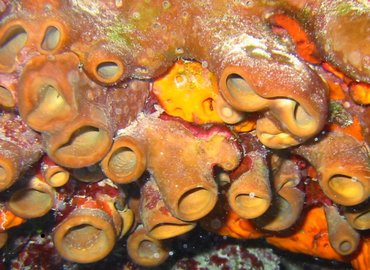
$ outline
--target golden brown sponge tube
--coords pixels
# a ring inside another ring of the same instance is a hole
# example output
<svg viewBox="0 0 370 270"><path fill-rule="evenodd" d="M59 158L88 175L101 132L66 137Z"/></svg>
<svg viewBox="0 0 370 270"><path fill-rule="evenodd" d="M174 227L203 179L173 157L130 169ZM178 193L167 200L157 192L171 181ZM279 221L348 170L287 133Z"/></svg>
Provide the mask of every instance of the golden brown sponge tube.
<svg viewBox="0 0 370 270"><path fill-rule="evenodd" d="M103 211L98 209L89 209L76 209L70 214L55 228L53 236L54 245L62 257L68 260L79 263L89 263L98 261L102 259L110 253L114 246L116 241L116 232L111 217Z"/></svg>
<svg viewBox="0 0 370 270"><path fill-rule="evenodd" d="M110 178L114 182L122 184L126 184L136 180L141 176L146 168L147 163L144 145L139 141L132 137L128 136L121 136L116 138L114 142L110 151L102 161L101 165L104 172L106 176Z"/></svg>
<svg viewBox="0 0 370 270"><path fill-rule="evenodd" d="M142 266L147 267L152 267L157 266L163 263L167 259L169 255L169 251L167 247L159 240L157 240L147 235L143 227L139 225L136 230L131 234L127 240L127 250L130 257L134 262Z"/></svg>
<svg viewBox="0 0 370 270"><path fill-rule="evenodd" d="M51 57L45 56L40 56L32 58L25 67L18 86L18 105L20 114L30 127L38 131L43 131L52 132L59 129L76 117L78 112L77 91L84 80L78 70L79 59L72 53L66 53Z"/></svg>
<svg viewBox="0 0 370 270"><path fill-rule="evenodd" d="M277 193L276 197L273 199L271 208L262 216L256 221L257 225L267 230L276 231L286 230L292 226L302 214L305 194L296 187L300 180L300 174L297 166L293 161L283 158L278 158L281 160L276 163L279 163L277 167L273 168L273 179L274 189Z"/></svg>
<svg viewBox="0 0 370 270"><path fill-rule="evenodd" d="M112 135L112 130L104 111L96 106L91 105L85 107L83 111L74 121L69 123L60 131L53 133L43 133L46 146L46 151L51 159L58 164L66 167L75 168L79 168L92 165L97 163L104 157L111 147L113 134Z"/></svg>
<svg viewBox="0 0 370 270"><path fill-rule="evenodd" d="M346 207L344 211L344 215L347 220L351 226L355 229L360 230L366 230L370 229L370 205L365 201L362 205L351 207Z"/></svg>
<svg viewBox="0 0 370 270"><path fill-rule="evenodd" d="M142 222L147 235L155 239L161 240L174 237L186 233L196 227L196 223L186 222L174 217L166 206L162 198L158 187L154 181L154 179L150 179L142 186L141 191L140 213Z"/></svg>
<svg viewBox="0 0 370 270"><path fill-rule="evenodd" d="M187 221L194 221L206 215L211 211L215 204L217 199L217 186L213 178L212 170L212 166L218 165L226 170L231 170L236 167L239 162L240 154L230 134L225 134L216 130L196 136L180 122L172 120L163 120L159 119L154 116L147 116L139 119L138 122L121 131L123 136L128 136L133 137L143 145L147 152L147 168L154 178L163 197L163 199L173 216L179 219Z"/></svg>
<svg viewBox="0 0 370 270"><path fill-rule="evenodd" d="M41 53L46 54L55 54L61 52L66 46L70 40L69 26L67 26L62 20L58 20L48 17L50 18L44 18L41 21L39 34L43 35L38 39L42 41L37 43L38 49Z"/></svg>
<svg viewBox="0 0 370 270"><path fill-rule="evenodd" d="M256 218L265 213L270 206L272 196L269 181L269 173L265 158L263 155L257 152L251 152L247 154L251 160L252 164L250 169L242 174L232 182L227 194L229 204L232 209L240 216L247 219Z"/></svg>
<svg viewBox="0 0 370 270"><path fill-rule="evenodd" d="M17 19L9 21L3 26L0 29L0 72L13 72L17 64L16 59L17 55L19 52L26 44L28 36L27 25L22 21Z"/></svg>
<svg viewBox="0 0 370 270"><path fill-rule="evenodd" d="M14 192L11 196L7 204L8 207L14 214L23 218L35 218L40 217L44 215L49 212L54 205L56 198L56 194L54 188L49 185L45 182L36 176L34 176L27 182L26 186L19 189Z"/></svg>
<svg viewBox="0 0 370 270"><path fill-rule="evenodd" d="M233 169L239 163L239 153L233 144L224 136L215 134L207 139L198 139L194 136L179 123L175 121L164 121L158 120L152 122L146 131L146 135L151 144L148 148L148 168L152 173L161 192L163 199L173 215L178 218L187 221L194 221L208 214L213 208L217 200L217 186L213 178L211 168L208 164L217 164L227 170ZM153 128L160 125L159 129Z"/></svg>
<svg viewBox="0 0 370 270"><path fill-rule="evenodd" d="M0 86L0 107L3 107L7 109L12 108L14 108L16 104L14 97L12 93L8 87L1 85Z"/></svg>
<svg viewBox="0 0 370 270"><path fill-rule="evenodd" d="M70 177L70 173L64 168L58 165L57 165L47 157L45 156L42 161L41 169L41 173L44 178L46 183L53 187L60 187L64 185L69 181Z"/></svg>
<svg viewBox="0 0 370 270"><path fill-rule="evenodd" d="M335 251L342 255L348 255L356 251L358 245L360 240L360 236L358 232L351 227L344 217L340 215L336 206L325 206L324 211L325 209L325 214L328 225L329 240L331 245Z"/></svg>
<svg viewBox="0 0 370 270"><path fill-rule="evenodd" d="M265 115L257 120L256 125L256 132L257 136L261 143L268 147L275 149L283 149L291 147L300 144L302 140L288 132L282 130L281 125L275 118L268 113L265 113Z"/></svg>
<svg viewBox="0 0 370 270"><path fill-rule="evenodd" d="M11 186L19 177L22 170L22 156L19 147L14 144L4 140L0 140L0 190L4 190Z"/></svg>
<svg viewBox="0 0 370 270"><path fill-rule="evenodd" d="M320 185L323 191L330 199L339 204L349 206L360 204L369 198L370 192L370 171L368 159L369 157L366 149L364 149L361 142L349 135L338 131L329 133L320 138L317 142L312 142L310 145L300 146L292 151L305 158L314 166L318 173L318 177Z"/></svg>
<svg viewBox="0 0 370 270"><path fill-rule="evenodd" d="M326 121L327 109L327 102L326 89L320 78L311 70L305 66L306 73L303 78L308 81L298 83L292 82L286 82L285 86L276 84L279 79L269 82L264 81L264 84L261 88L254 85L259 85L254 72L248 68L255 68L251 67L228 66L224 70L220 80L220 89L227 102L232 106L241 111L251 112L268 110L273 117L279 122L281 127L287 132L298 137L303 141L315 135L322 129ZM288 75L282 75L281 70L276 70L276 74L288 77ZM295 73L292 69L290 72ZM299 76L299 73L294 76ZM298 61L296 59L291 61ZM270 67L271 64L266 66Z"/></svg>
<svg viewBox="0 0 370 270"><path fill-rule="evenodd" d="M96 81L105 84L113 84L122 79L125 69L123 62L118 53L112 53L112 51L109 47L108 49L106 44L102 43L98 43L87 53L83 57L84 68L89 76Z"/></svg>

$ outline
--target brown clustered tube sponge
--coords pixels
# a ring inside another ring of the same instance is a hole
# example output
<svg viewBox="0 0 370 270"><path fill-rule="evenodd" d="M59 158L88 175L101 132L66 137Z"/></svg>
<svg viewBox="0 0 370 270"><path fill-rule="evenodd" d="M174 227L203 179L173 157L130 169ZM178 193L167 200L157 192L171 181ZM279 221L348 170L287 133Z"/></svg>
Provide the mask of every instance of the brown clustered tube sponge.
<svg viewBox="0 0 370 270"><path fill-rule="evenodd" d="M358 140L347 134L338 131L326 134L319 138L317 142L315 140L308 145L302 145L292 151L305 158L314 166L317 171L320 185L325 194L332 200L340 205L350 206L362 203L369 198L370 192L370 171L368 159L369 157L367 151Z"/></svg>
<svg viewBox="0 0 370 270"><path fill-rule="evenodd" d="M55 228L53 234L53 241L57 250L62 257L68 260L79 263L90 263L98 261L104 258L112 251L117 239L131 227L130 221L127 217L124 221L121 211L125 209L124 200L124 194L110 180L106 179L98 183L83 183L75 184L75 188L74 192L80 196L75 196L68 201L70 207L61 207L57 208L59 219L57 220L58 224ZM123 209L118 209L120 204Z"/></svg>
<svg viewBox="0 0 370 270"><path fill-rule="evenodd" d="M281 128L281 124L272 116L268 113L265 113L265 115L256 121L256 134L261 143L271 148L276 149L284 149L299 144L300 142L299 138L296 137L291 134L286 132Z"/></svg>
<svg viewBox="0 0 370 270"><path fill-rule="evenodd" d="M226 170L230 170L237 166L240 156L236 144L232 140L231 134L221 132L217 129L203 132L203 134L192 134L191 130L177 121L160 119L152 115L139 118L138 122L119 132L122 137L117 138L109 155L102 161L103 169L108 175L114 175L113 180L117 178L119 183L123 179L129 182L138 178L145 168L152 174L159 188L164 201L172 214L177 218L187 221L191 221L201 218L211 211L217 201L217 187L212 174L213 166L217 165L222 167ZM144 156L142 148L146 150Z"/></svg>
<svg viewBox="0 0 370 270"><path fill-rule="evenodd" d="M38 177L35 176L28 180L25 186L21 188L16 190L11 196L7 204L8 208L16 215L23 218L35 218L43 216L50 211L55 204L56 198L56 193L53 187L48 184Z"/></svg>
<svg viewBox="0 0 370 270"><path fill-rule="evenodd" d="M359 233L351 227L344 217L340 215L336 206L325 206L324 209L326 218L328 223L328 227L329 239L331 245L339 254L344 255L348 255L354 252L359 244L360 238Z"/></svg>
<svg viewBox="0 0 370 270"><path fill-rule="evenodd" d="M76 35L75 31L70 31L70 24L62 12L58 9L62 6L56 1L38 1L37 4L24 0L18 5L9 5L5 13L11 14L14 16L5 17L4 23L5 27L0 30L0 53L3 60L0 64L0 70L3 72L11 72L15 70L18 64L23 65L29 58L28 53L34 54L55 54L64 52L71 44L71 40L75 39Z"/></svg>
<svg viewBox="0 0 370 270"><path fill-rule="evenodd" d="M201 218L210 212L213 208L217 199L217 187L212 175L212 166L218 165L227 170L233 169L239 163L239 154L236 147L224 136L216 133L205 140L201 140L192 135L178 123L160 122L157 124L166 124L166 127L161 127L162 132L158 133L154 125L147 130L147 136L151 143L151 149L149 149L148 168L153 174L159 187L164 200L169 207L174 216L187 221L192 221Z"/></svg>
<svg viewBox="0 0 370 270"><path fill-rule="evenodd" d="M6 109L13 108L14 108L16 104L15 101L12 91L7 87L2 85L0 85L0 107L2 107Z"/></svg>
<svg viewBox="0 0 370 270"><path fill-rule="evenodd" d="M115 140L113 145L110 151L103 160L101 164L103 170L105 175L115 182L122 184L126 184L136 180L141 176L146 168L147 163L147 159L146 155L144 151L145 149L141 141L129 136L120 136Z"/></svg>
<svg viewBox="0 0 370 270"><path fill-rule="evenodd" d="M112 143L113 131L109 120L103 110L95 106L89 106L81 109L81 112L73 122L69 122L61 131L50 133L44 133L43 139L46 146L46 152L52 160L61 165L72 168L79 168L92 165L98 162L106 155L110 148Z"/></svg>
<svg viewBox="0 0 370 270"><path fill-rule="evenodd" d="M242 12L236 4L229 4L225 1L220 1L211 5L207 3L200 4L195 2L188 5L175 1L167 7L160 0L149 4L129 2L124 9L111 3L96 2L101 16L91 16L82 4L71 9L65 15L55 11L58 18L64 22L68 16L82 22L76 26L76 33L81 28L81 36L71 36L76 40L70 49L78 55L85 71L92 79L100 83L110 85L128 78L147 79L160 76L168 68L177 57L189 57L205 63L220 79L220 89L225 98L236 110L249 111L260 111L268 108L281 125L284 131L298 138L298 144L315 135L323 126L327 113L327 91L324 83L307 65L291 53L288 47L281 43L268 27L268 21L261 19L268 10L259 3L252 4L246 7L247 12ZM98 31L93 34L101 41L89 44L90 27L98 25L107 31ZM130 25L130 30L117 25ZM158 34L164 37L161 39L152 38ZM239 29L246 29L241 35ZM253 108L247 108L251 104L255 104ZM167 12L157 13L160 9ZM239 106L235 100L243 103ZM248 103L243 97L248 97ZM103 21L98 18L106 17ZM193 29L188 34L188 29Z"/></svg>
<svg viewBox="0 0 370 270"><path fill-rule="evenodd" d="M82 57L82 61L87 74L96 81L105 84L112 84L120 80L125 70L122 59L116 54L118 53L111 50L106 49L107 45L103 43L98 43L91 48L91 50Z"/></svg>
<svg viewBox="0 0 370 270"><path fill-rule="evenodd" d="M56 164L46 156L44 156L42 160L41 169L41 173L43 178L44 178L46 183L53 187L60 187L64 185L69 181L70 177L70 173L64 168Z"/></svg>
<svg viewBox="0 0 370 270"><path fill-rule="evenodd" d="M344 211L344 215L347 220L351 226L355 229L360 230L366 230L370 229L370 207L369 203L365 201L363 204L352 207L346 207Z"/></svg>
<svg viewBox="0 0 370 270"><path fill-rule="evenodd" d="M24 69L18 85L18 105L20 110L20 114L30 127L36 130L52 132L59 129L77 116L79 110L77 100L77 91L80 86L83 77L78 70L79 59L72 53L66 53L51 57L43 56L35 57L27 63Z"/></svg>
<svg viewBox="0 0 370 270"><path fill-rule="evenodd" d="M174 237L185 233L196 227L196 223L189 222L183 221L173 216L170 212L168 208L165 204L162 198L158 187L153 178L145 183L141 189L140 216L147 235L155 239L161 240Z"/></svg>
<svg viewBox="0 0 370 270"><path fill-rule="evenodd" d="M232 182L227 194L229 205L237 214L243 218L248 219L257 218L267 211L270 206L272 196L269 181L269 173L266 161L265 156L257 151L254 151L247 154L246 158L250 159L251 164L250 168L239 176Z"/></svg>
<svg viewBox="0 0 370 270"><path fill-rule="evenodd" d="M281 160L274 163L279 163L273 170L273 179L274 189L277 193L276 197L273 199L271 208L262 216L256 220L256 224L261 228L266 230L277 231L285 230L294 225L294 224L301 215L303 208L305 194L296 187L300 181L300 173L297 165L293 161L283 158L274 156L276 158Z"/></svg>
<svg viewBox="0 0 370 270"><path fill-rule="evenodd" d="M145 231L142 226L138 226L136 230L131 234L127 240L127 250L129 255L134 262L142 266L147 267L152 267L157 266L163 263L167 259L169 255L169 251L165 244L159 240L157 240L147 235Z"/></svg>
<svg viewBox="0 0 370 270"><path fill-rule="evenodd" d="M60 26L51 24L46 29L41 43L50 48L58 47L60 39L65 36L62 28L67 26L69 17L77 18L81 23L77 25L76 33L83 29L81 36L71 33L71 38L74 42L71 48L79 57L86 72L96 81L105 84L113 84L128 78L151 78L156 77L169 67L175 57L191 57L203 62L220 77L220 89L226 101L238 110L247 111L259 111L267 109L278 122L285 133L296 138L290 143L299 144L320 132L326 120L328 99L325 85L317 74L292 53L288 47L279 41L269 28L267 20L262 19L272 8L266 8L259 2L250 4L245 7L247 12L242 12L237 4L228 4L224 1L220 1L211 7L207 7L208 3L183 5L176 1L167 7L159 1L152 3L128 3L124 9L112 3L97 2L97 7L106 19L101 20L87 12L86 7L82 4L75 6L68 11L60 12L64 4L52 4L50 13L55 13L56 21L60 21ZM90 44L88 41L90 33L89 28L98 25L107 31L94 33L102 41ZM32 8L24 1L24 10L20 11L19 21L23 23L22 16L28 18L26 14L28 9L34 12L39 9ZM278 10L284 9L296 11L297 6L282 5L279 0L274 8ZM263 136L276 136L266 126ZM120 28L115 24L132 26L130 31L124 28ZM162 40L151 38L160 32L163 37ZM269 146L275 148L282 148L278 142ZM320 17L313 8L311 16ZM157 16L155 12L162 9L166 11ZM358 55L366 55L366 52L359 52ZM241 35L239 29L246 29ZM135 16L125 16L133 12ZM189 34L186 29L193 29ZM353 4L356 10L358 4ZM366 24L362 20L360 25ZM163 36L163 29L167 30ZM139 18L145 16L145 20Z"/></svg>
<svg viewBox="0 0 370 270"><path fill-rule="evenodd" d="M7 72L9 73L15 70L16 64L16 57L19 52L26 44L28 36L27 31L27 25L23 21L17 20L11 20L6 23L0 30L0 59L1 57L0 65L0 72Z"/></svg>
<svg viewBox="0 0 370 270"><path fill-rule="evenodd" d="M71 261L82 263L88 263L97 261L102 259L110 253L116 241L116 232L111 217L103 211L98 209L76 209L61 223L54 230L53 240L56 248L62 257Z"/></svg>
<svg viewBox="0 0 370 270"><path fill-rule="evenodd" d="M358 1L321 0L285 1L267 1L161 1L89 1L24 0L6 2L6 7L0 11L0 107L19 114L30 127L42 133L43 148L36 133L26 138L36 138L33 143L19 143L25 138L23 133L14 140L5 134L6 140L1 137L0 159L13 158L10 163L0 163L0 178L10 165L14 167L10 180L6 179L2 190L7 188L40 157L42 147L61 170L72 168L76 178L97 181L101 180L99 165L108 152L113 150L101 164L106 175L114 171L129 175L129 180L111 176L114 181L125 183L137 180L145 169L152 175L164 205L176 219L188 224L208 214L217 199L218 186L214 179L214 166L220 166L226 171L234 170L241 158L233 137L225 133L198 133L180 122L153 118L134 122L140 112L146 109L152 79L157 79L179 58L195 59L218 76L221 95L215 105L230 132L235 123L252 114L258 118L256 132L260 141L269 148L281 149L305 143L293 151L303 156L315 166L319 174L320 183L327 195L340 204L351 206L365 202L369 194L369 168L365 161L368 157L359 142L330 133L335 143L322 139L318 142L310 141L323 128L328 116L328 95L326 85L315 70L296 56L289 43L273 33L268 17L277 12L294 14L310 31L323 57L354 79L369 82L369 50L366 42L369 35L369 8ZM55 235L72 219L81 227L68 229L61 238L55 237L56 245L66 257L86 244L83 238L90 234L97 239L91 260L99 260L108 254L118 235L129 228L120 229L121 219L132 220L132 211L110 215L98 209L78 209L58 226ZM276 227L264 228L281 230L292 224L300 211L302 195L296 187L296 182L282 180L285 175L296 174L295 169L285 171L283 167L273 174L275 199L269 190L266 171L265 156L253 151L248 154L256 161L248 172L257 174L260 178L268 203L276 204L279 209L293 209L292 219ZM132 138L138 141L124 147L123 156L113 151L122 137ZM344 208L348 221L356 229L350 211ZM112 149L112 138L118 130L123 136L117 137ZM100 200L108 200L111 208L113 202L101 195ZM83 170L95 170L89 177ZM104 252L95 257L96 250L101 248ZM89 224L78 224L81 217ZM328 176L334 169L344 169ZM11 85L6 77L15 78ZM149 218L143 213L144 225ZM141 199L144 205L148 198L144 196ZM141 154L135 147L143 147ZM232 185L236 186L237 180L233 179ZM74 239L82 241L73 244ZM86 253L78 253L83 258Z"/></svg>

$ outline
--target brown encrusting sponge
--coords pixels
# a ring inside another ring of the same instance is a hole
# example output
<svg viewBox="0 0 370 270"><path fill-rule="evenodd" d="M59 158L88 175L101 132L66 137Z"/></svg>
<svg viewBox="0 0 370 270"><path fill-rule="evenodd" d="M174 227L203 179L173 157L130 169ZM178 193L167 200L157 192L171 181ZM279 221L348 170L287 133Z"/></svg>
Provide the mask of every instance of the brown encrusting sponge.
<svg viewBox="0 0 370 270"><path fill-rule="evenodd" d="M40 135L30 129L19 116L12 113L1 113L0 118L0 190L4 190L8 188L27 170L42 157L43 152Z"/></svg>
<svg viewBox="0 0 370 270"><path fill-rule="evenodd" d="M299 252L349 262L358 270L370 268L368 252L369 234L370 160L369 156L370 110L367 100L370 95L370 5L364 0L257 0L253 1L207 0L126 0L0 0L0 232L5 243L12 227L36 218L50 218L52 233L43 241L55 246L54 255L74 263L91 263L110 258L118 240L126 235L127 252L133 262L142 266L158 266L170 256L168 244L171 239L186 234L200 224L210 231L229 236L247 238L265 237L275 245ZM13 268L34 266L23 256L11 255L19 261L8 263Z"/></svg>

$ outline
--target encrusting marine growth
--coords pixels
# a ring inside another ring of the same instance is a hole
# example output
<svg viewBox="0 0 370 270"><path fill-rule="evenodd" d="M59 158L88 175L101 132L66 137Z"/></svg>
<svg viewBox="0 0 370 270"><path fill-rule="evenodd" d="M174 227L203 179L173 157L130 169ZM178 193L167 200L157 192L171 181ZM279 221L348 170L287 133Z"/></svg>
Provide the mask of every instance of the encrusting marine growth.
<svg viewBox="0 0 370 270"><path fill-rule="evenodd" d="M5 246L10 228L52 211L55 215L51 243L63 259L78 263L91 263L104 259L113 249L118 239L126 236L129 257L138 265L155 266L165 262L169 252L166 240L189 232L198 224L206 230L237 238L264 238L273 245L293 251L351 263L357 270L370 268L369 246L370 213L369 209L370 177L369 147L370 139L370 4L366 1L355 0L203 1L158 0L114 1L0 0L0 216L1 244Z"/></svg>

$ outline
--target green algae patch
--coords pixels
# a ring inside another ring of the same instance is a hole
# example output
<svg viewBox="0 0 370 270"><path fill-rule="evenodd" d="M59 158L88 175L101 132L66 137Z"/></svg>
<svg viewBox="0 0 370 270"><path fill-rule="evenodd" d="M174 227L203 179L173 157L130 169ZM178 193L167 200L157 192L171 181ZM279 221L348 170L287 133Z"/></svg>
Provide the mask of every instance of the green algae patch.
<svg viewBox="0 0 370 270"><path fill-rule="evenodd" d="M342 127L347 127L354 123L351 115L344 107L341 102L335 101L331 101L330 104L330 111L329 122L335 123Z"/></svg>
<svg viewBox="0 0 370 270"><path fill-rule="evenodd" d="M109 40L118 45L126 47L131 47L133 43L131 39L129 36L134 34L135 28L136 27L132 24L118 20L116 20L112 25L107 27L107 31L106 35Z"/></svg>

